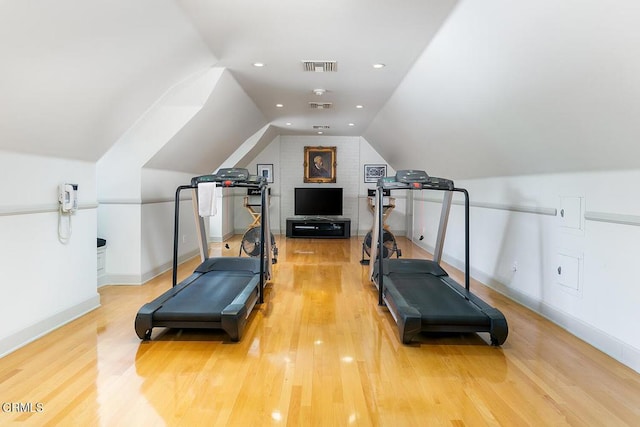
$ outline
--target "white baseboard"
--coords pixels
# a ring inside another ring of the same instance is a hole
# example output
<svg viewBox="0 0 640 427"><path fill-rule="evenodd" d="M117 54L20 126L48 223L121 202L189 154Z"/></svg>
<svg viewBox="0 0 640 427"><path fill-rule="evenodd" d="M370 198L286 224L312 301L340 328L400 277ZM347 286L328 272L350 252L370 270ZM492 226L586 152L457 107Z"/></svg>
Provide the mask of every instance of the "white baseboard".
<svg viewBox="0 0 640 427"><path fill-rule="evenodd" d="M225 241L231 238L234 234L238 234L238 233L233 232L229 232L224 235L225 236L219 237L217 236L209 237L208 242L213 243L220 243ZM240 234L242 234L245 232L243 231L239 233Z"/></svg>
<svg viewBox="0 0 640 427"><path fill-rule="evenodd" d="M169 261L140 275L129 275L109 274L99 277L98 284L99 287L107 285L142 285L150 280L167 271L172 269L173 265L173 261ZM200 254L198 250L194 250L181 255L178 260L178 265Z"/></svg>
<svg viewBox="0 0 640 427"><path fill-rule="evenodd" d="M100 286L113 285L139 285L143 284L141 275L135 275L113 274L105 274L101 282Z"/></svg>
<svg viewBox="0 0 640 427"><path fill-rule="evenodd" d="M640 373L640 350L627 344L594 326L564 312L546 302L506 286L497 279L478 270L472 268L470 274L474 279L551 321L578 338L584 341L623 364ZM464 262L443 255L443 261L460 270L464 270ZM434 248L429 245L413 242L433 254Z"/></svg>
<svg viewBox="0 0 640 427"><path fill-rule="evenodd" d="M141 285L152 279L169 270L173 269L173 261L169 261L159 266L154 268L147 272L142 274L141 281ZM186 253L178 257L178 265L199 255L199 250L197 249Z"/></svg>
<svg viewBox="0 0 640 427"><path fill-rule="evenodd" d="M99 307L100 307L100 295L96 293L96 295L82 302L38 322L30 326L12 334L0 340L0 358L24 346L74 320Z"/></svg>
<svg viewBox="0 0 640 427"><path fill-rule="evenodd" d="M640 351L605 332L581 320L562 311L546 302L538 300L517 290L511 289L492 279L479 277L479 280L487 286L528 308L556 324L575 336L622 363L640 373ZM483 276L477 272L473 272L474 277Z"/></svg>
<svg viewBox="0 0 640 427"><path fill-rule="evenodd" d="M97 281L97 287L100 288L100 287L105 285L108 284L108 278L107 276L103 274L104 275L98 276Z"/></svg>
<svg viewBox="0 0 640 427"><path fill-rule="evenodd" d="M216 238L216 242L226 241L227 240L235 235L238 235L243 236L247 229L237 229L230 233L229 233L222 238L222 240L217 240L220 238ZM272 228L271 227L271 232L274 236L278 236L281 234L280 229Z"/></svg>

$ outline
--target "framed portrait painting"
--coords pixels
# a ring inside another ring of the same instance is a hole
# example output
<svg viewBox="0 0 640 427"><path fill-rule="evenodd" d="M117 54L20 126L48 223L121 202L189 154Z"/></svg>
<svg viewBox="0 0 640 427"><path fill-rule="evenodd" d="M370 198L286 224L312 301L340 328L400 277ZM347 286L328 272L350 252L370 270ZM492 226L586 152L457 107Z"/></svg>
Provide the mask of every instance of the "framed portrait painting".
<svg viewBox="0 0 640 427"><path fill-rule="evenodd" d="M304 183L336 183L336 147L312 147L306 146L304 149Z"/></svg>

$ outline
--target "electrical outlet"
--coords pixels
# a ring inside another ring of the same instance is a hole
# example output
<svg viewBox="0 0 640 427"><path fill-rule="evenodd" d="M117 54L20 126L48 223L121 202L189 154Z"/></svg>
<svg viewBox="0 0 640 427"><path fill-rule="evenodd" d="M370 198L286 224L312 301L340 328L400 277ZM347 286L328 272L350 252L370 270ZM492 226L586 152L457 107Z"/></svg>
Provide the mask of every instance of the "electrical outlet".
<svg viewBox="0 0 640 427"><path fill-rule="evenodd" d="M182 243L186 243L187 237L187 236L185 233L182 237Z"/></svg>

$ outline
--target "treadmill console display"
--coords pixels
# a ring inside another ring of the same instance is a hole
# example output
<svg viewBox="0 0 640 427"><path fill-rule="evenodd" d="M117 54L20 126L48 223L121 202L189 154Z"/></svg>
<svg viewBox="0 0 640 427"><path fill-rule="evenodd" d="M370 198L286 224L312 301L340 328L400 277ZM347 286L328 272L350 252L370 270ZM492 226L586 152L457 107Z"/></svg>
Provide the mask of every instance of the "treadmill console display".
<svg viewBox="0 0 640 427"><path fill-rule="evenodd" d="M454 185L453 181L445 178L429 177L428 182L423 184L423 188L428 189L434 189L447 190L451 191L454 189Z"/></svg>
<svg viewBox="0 0 640 427"><path fill-rule="evenodd" d="M262 183L266 183L266 179L267 178L256 175L251 175L247 178L246 182L250 184L260 185Z"/></svg>
<svg viewBox="0 0 640 427"><path fill-rule="evenodd" d="M396 181L406 183L410 183L419 182L421 183L429 181L429 177L425 171L421 170L401 170L396 172Z"/></svg>
<svg viewBox="0 0 640 427"><path fill-rule="evenodd" d="M191 181L192 186L196 186L200 183L217 182L221 183L222 186L227 187L235 186L238 184L247 184L242 186L250 185L259 187L265 185L266 185L266 178L256 175L250 175L247 169L241 168L222 168L216 174L205 175L194 177Z"/></svg>
<svg viewBox="0 0 640 427"><path fill-rule="evenodd" d="M427 175L425 171L419 170L402 170L397 172L395 177L384 177L379 180L378 185L386 191L393 189L409 189L420 190L425 189L453 191L455 187L453 181L445 178L434 177Z"/></svg>
<svg viewBox="0 0 640 427"><path fill-rule="evenodd" d="M247 181L250 175L247 169L239 168L222 168L215 174L220 180L239 181Z"/></svg>

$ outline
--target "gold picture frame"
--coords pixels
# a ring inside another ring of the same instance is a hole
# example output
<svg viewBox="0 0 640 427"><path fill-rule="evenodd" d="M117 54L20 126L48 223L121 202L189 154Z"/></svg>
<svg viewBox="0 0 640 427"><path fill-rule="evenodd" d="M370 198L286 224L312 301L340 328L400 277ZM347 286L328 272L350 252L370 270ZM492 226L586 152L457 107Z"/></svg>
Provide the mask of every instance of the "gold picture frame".
<svg viewBox="0 0 640 427"><path fill-rule="evenodd" d="M304 183L336 183L336 157L337 147L326 147L318 146L314 147L308 146L304 146Z"/></svg>

